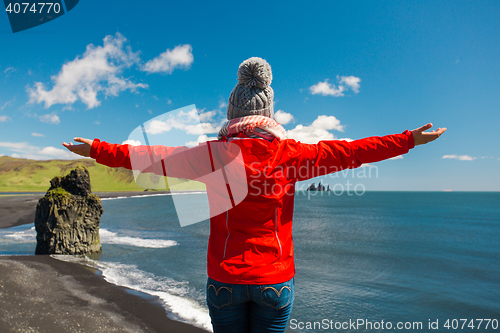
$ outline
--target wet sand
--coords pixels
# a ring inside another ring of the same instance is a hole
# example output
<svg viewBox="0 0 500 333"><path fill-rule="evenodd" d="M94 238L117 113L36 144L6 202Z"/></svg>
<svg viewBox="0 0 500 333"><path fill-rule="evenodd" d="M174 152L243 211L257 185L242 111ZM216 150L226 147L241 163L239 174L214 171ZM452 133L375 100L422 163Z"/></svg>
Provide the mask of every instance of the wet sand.
<svg viewBox="0 0 500 333"><path fill-rule="evenodd" d="M202 329L169 319L158 298L148 295L138 296L137 292L108 283L95 271L82 265L58 260L45 255L30 256L0 256L0 333L15 332L126 332L207 332ZM44 193L26 195L0 196L0 229L34 222L34 217L37 201ZM95 193L102 198L109 197L157 194L161 192L111 192L107 193Z"/></svg>
<svg viewBox="0 0 500 333"><path fill-rule="evenodd" d="M0 195L0 228L7 228L19 225L34 223L35 211L38 199L45 194L31 194L29 195Z"/></svg>
<svg viewBox="0 0 500 333"><path fill-rule="evenodd" d="M0 256L0 332L106 332L207 332L190 325L169 319L158 299L152 296L147 299L129 293L126 289L106 282L103 278L84 266L57 260L45 255L31 256Z"/></svg>

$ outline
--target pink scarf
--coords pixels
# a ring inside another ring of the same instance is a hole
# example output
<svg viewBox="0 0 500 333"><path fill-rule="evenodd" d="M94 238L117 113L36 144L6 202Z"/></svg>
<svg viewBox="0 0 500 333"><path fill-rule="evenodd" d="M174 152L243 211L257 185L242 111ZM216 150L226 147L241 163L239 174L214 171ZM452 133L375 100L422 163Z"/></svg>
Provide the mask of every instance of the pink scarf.
<svg viewBox="0 0 500 333"><path fill-rule="evenodd" d="M282 125L273 119L268 117L256 115L248 116L232 119L224 124L219 132L218 137L219 140L225 137L237 136L239 133L243 133L253 138L263 138L272 141L275 137L279 140L286 139L286 132L282 126Z"/></svg>

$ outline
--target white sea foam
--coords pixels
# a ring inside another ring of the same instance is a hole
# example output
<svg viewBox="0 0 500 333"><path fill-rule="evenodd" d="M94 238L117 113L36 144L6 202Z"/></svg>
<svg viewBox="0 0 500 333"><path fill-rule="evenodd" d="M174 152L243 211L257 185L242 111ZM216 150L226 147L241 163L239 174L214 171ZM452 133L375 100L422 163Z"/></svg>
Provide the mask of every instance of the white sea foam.
<svg viewBox="0 0 500 333"><path fill-rule="evenodd" d="M118 234L114 232L109 231L105 229L101 228L99 231L100 235L100 239L102 244L117 244L134 246L138 247L153 248L165 248L177 245L178 243L172 240L156 239L146 239L137 237L123 236L118 236Z"/></svg>
<svg viewBox="0 0 500 333"><path fill-rule="evenodd" d="M3 238L8 240L13 243L31 243L36 242L36 231L34 226L29 229L18 231L10 231L10 228L6 230L1 230L0 233L0 238ZM17 226L16 229L18 228Z"/></svg>
<svg viewBox="0 0 500 333"><path fill-rule="evenodd" d="M74 256L52 255L55 258L64 261L73 262L92 267L100 270L106 281L113 284L125 287L159 297L163 301L163 305L168 312L168 316L172 319L182 321L212 331L211 321L209 316L208 309L192 299L188 298L191 289L186 282L179 282L169 278L163 277L159 277L151 273L140 270L134 265L129 265L111 262L102 262L90 259L83 256Z"/></svg>
<svg viewBox="0 0 500 333"><path fill-rule="evenodd" d="M138 237L124 236L119 236L117 233L101 228L100 233L101 244L116 244L147 248L167 248L173 246L178 245L177 241L160 239L147 239ZM36 242L36 232L35 227L30 227L32 228L18 231L13 231L10 229L0 230L0 238L10 243L32 243ZM16 227L13 229L17 229L20 227Z"/></svg>

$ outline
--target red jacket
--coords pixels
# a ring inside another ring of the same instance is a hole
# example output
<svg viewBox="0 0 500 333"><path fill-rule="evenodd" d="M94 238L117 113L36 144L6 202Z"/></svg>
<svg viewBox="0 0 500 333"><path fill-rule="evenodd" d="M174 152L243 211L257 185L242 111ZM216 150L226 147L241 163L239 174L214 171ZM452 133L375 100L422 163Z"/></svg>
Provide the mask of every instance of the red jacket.
<svg viewBox="0 0 500 333"><path fill-rule="evenodd" d="M210 141L195 147L138 146L111 144L94 139L90 155L99 163L112 167L121 167L180 178L201 180L206 184L211 214L207 260L208 276L217 281L234 284L274 284L290 280L295 274L293 255L292 228L295 182L304 180L349 168L356 168L365 163L372 163L407 153L415 145L410 130L399 134L350 141L321 141L316 144L306 144L290 139L269 141L261 139L251 139L242 134L234 140ZM235 168L224 167L228 165L239 165ZM216 178L217 170L223 170Z"/></svg>

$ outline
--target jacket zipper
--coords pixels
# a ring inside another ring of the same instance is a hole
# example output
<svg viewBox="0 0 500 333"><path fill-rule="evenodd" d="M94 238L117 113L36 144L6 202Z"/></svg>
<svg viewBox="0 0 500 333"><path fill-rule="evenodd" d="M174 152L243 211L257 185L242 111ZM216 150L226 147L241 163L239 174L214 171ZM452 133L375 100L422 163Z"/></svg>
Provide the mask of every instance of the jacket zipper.
<svg viewBox="0 0 500 333"><path fill-rule="evenodd" d="M277 207L275 207L275 235L278 242L279 248L279 256L278 260L280 260L282 256L282 248L280 240L278 234L278 228L277 211Z"/></svg>
<svg viewBox="0 0 500 333"><path fill-rule="evenodd" d="M225 241L223 257L222 260L224 260L226 255L226 251L228 239L230 235L230 232L228 226L228 210L226 210L226 225L227 233L228 233Z"/></svg>

